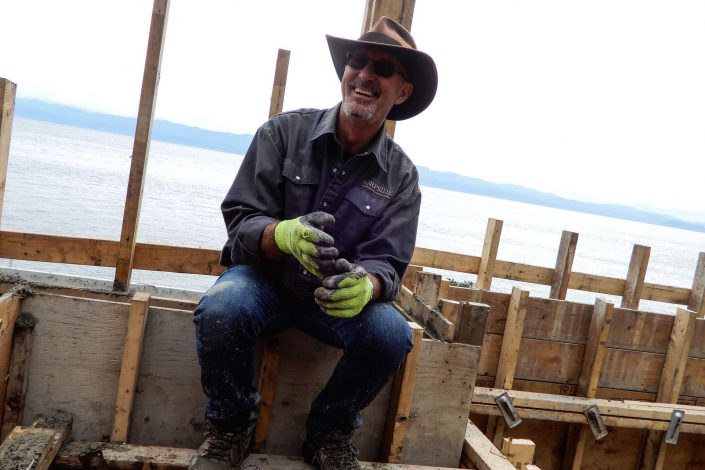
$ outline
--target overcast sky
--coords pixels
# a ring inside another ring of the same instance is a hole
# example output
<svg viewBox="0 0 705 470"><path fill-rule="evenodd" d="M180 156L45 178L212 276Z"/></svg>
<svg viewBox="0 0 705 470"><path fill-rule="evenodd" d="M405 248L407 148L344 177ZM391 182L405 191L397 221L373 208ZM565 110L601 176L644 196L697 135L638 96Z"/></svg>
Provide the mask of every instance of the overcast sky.
<svg viewBox="0 0 705 470"><path fill-rule="evenodd" d="M620 203L677 214L704 223L705 217L705 2L670 0L513 1L417 0L412 29L419 48L435 57L440 75L437 98L423 115L397 124L396 139L418 165L468 175L495 182L516 184L586 201ZM339 85L327 48L324 34L356 38L360 32L366 0L171 0L156 117L202 128L252 134L267 116L278 47L292 51L284 108L330 107L340 99ZM105 113L136 116L152 5L151 0L0 0L1 22L0 76L18 83L17 97L40 99Z"/></svg>

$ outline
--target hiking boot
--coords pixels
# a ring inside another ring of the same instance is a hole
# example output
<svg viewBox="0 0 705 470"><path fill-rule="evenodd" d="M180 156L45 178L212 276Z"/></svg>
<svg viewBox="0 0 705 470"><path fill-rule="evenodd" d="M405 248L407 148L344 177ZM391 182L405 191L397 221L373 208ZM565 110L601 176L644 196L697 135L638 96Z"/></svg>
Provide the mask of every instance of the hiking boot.
<svg viewBox="0 0 705 470"><path fill-rule="evenodd" d="M205 439L191 460L188 470L231 470L233 467L238 468L249 454L251 451L252 439L254 432L254 422L244 431L238 434L221 432L209 425L204 435Z"/></svg>
<svg viewBox="0 0 705 470"><path fill-rule="evenodd" d="M303 447L304 460L321 470L358 470L361 468L356 457L358 452L354 445L350 443L336 443L315 447L307 442Z"/></svg>

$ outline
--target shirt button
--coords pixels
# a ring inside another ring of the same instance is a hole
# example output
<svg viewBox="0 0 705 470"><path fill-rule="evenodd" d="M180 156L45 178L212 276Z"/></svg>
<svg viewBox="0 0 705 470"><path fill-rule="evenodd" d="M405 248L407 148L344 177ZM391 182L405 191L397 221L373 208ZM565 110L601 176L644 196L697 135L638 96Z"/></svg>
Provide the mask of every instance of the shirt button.
<svg viewBox="0 0 705 470"><path fill-rule="evenodd" d="M370 206L368 205L365 206L367 210L370 210Z"/></svg>
<svg viewBox="0 0 705 470"><path fill-rule="evenodd" d="M346 171L342 171L341 174L341 175L345 176L346 175Z"/></svg>
<svg viewBox="0 0 705 470"><path fill-rule="evenodd" d="M337 168L333 168L332 171L333 173L337 173L338 169Z"/></svg>
<svg viewBox="0 0 705 470"><path fill-rule="evenodd" d="M304 269L303 272L304 275L308 274L307 270Z"/></svg>
<svg viewBox="0 0 705 470"><path fill-rule="evenodd" d="M300 176L295 176L295 179L298 181L300 181Z"/></svg>
<svg viewBox="0 0 705 470"><path fill-rule="evenodd" d="M327 202L323 201L325 202L322 203L323 207L327 207Z"/></svg>

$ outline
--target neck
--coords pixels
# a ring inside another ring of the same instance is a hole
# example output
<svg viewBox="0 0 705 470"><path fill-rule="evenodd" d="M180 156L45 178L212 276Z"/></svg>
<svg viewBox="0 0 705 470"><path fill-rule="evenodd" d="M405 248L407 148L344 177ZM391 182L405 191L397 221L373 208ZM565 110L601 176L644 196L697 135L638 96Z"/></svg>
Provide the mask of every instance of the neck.
<svg viewBox="0 0 705 470"><path fill-rule="evenodd" d="M341 107L339 113L336 131L339 140L345 151L354 154L358 153L366 148L375 136L384 122L374 122L354 120L345 115Z"/></svg>

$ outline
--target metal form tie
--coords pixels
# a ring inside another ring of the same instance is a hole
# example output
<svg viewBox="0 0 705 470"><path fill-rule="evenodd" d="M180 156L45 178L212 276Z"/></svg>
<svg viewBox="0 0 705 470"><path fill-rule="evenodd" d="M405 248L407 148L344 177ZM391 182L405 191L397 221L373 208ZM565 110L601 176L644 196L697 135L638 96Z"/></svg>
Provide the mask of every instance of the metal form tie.
<svg viewBox="0 0 705 470"><path fill-rule="evenodd" d="M672 444L674 445L678 443L678 441L680 430L680 426L685 414L685 411L677 409L673 409L669 425L665 437L665 442L668 444Z"/></svg>
<svg viewBox="0 0 705 470"><path fill-rule="evenodd" d="M608 431L600 414L596 405L593 405L587 409L583 412L587 418L587 422L594 436L595 440L600 440L607 436Z"/></svg>
<svg viewBox="0 0 705 470"><path fill-rule="evenodd" d="M512 429L518 426L522 421L513 405L509 395L506 391L498 396L495 400L506 423L508 428Z"/></svg>

